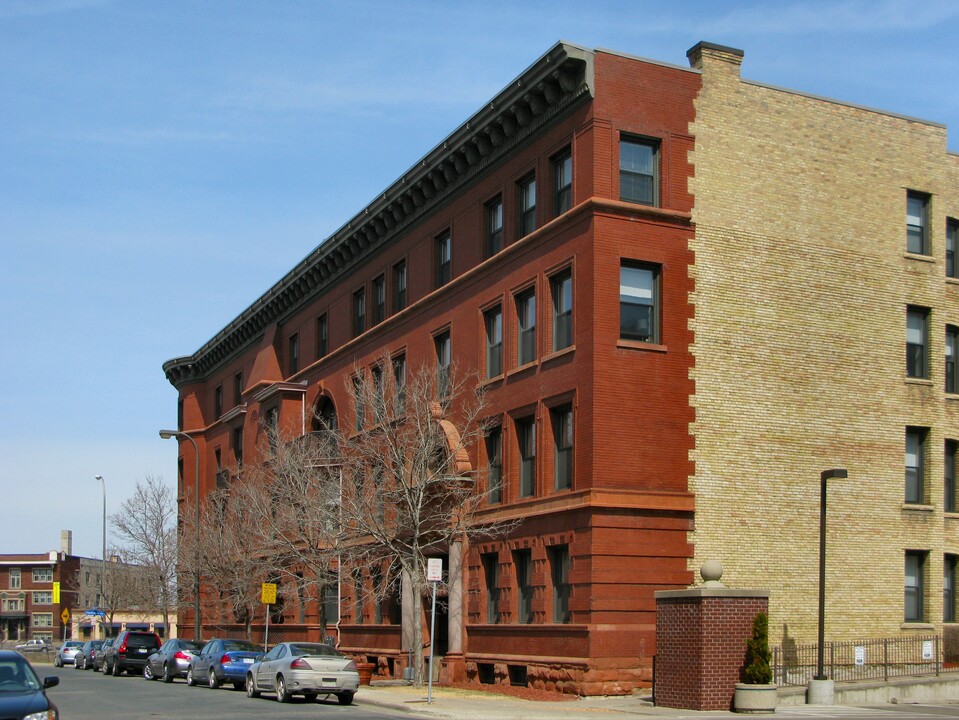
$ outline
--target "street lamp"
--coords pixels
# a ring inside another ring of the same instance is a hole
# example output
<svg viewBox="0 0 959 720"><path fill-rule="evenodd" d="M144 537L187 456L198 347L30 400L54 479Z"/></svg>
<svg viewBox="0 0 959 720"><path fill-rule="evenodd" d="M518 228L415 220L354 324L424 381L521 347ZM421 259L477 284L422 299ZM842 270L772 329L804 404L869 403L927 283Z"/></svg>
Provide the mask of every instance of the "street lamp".
<svg viewBox="0 0 959 720"><path fill-rule="evenodd" d="M198 447L196 442L188 433L172 430L160 430L159 435L162 439L179 438L186 438L193 446L195 458L195 473L194 477L195 493L195 517L194 542L195 547L194 568L194 641L200 642L202 633L201 626L200 579L199 560L200 550L199 545L200 509L199 500L200 464Z"/></svg>
<svg viewBox="0 0 959 720"><path fill-rule="evenodd" d="M824 670L824 631L825 609L825 572L826 550L826 518L827 496L827 480L832 479L844 479L848 477L847 469L837 468L821 471L820 515L819 568L819 592L817 673L814 677L815 680L827 680Z"/></svg>
<svg viewBox="0 0 959 720"><path fill-rule="evenodd" d="M103 603L105 599L104 592L105 568L106 556L106 522L107 516L106 509L107 507L105 481L101 475L96 475L95 480L101 483L102 487L103 504L102 541L102 545L100 585L100 597L99 604ZM106 627L104 623L103 627L104 633L104 640L106 637Z"/></svg>

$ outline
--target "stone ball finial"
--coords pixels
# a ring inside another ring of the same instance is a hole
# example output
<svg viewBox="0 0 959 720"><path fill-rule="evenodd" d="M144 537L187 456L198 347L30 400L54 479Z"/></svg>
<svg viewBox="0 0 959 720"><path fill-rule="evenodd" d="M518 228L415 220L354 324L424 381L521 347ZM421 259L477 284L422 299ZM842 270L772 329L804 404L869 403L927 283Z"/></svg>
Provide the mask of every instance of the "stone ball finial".
<svg viewBox="0 0 959 720"><path fill-rule="evenodd" d="M705 561L701 567L700 573L705 586L714 587L724 587L720 580L723 574L723 568L721 562L715 559L711 559Z"/></svg>

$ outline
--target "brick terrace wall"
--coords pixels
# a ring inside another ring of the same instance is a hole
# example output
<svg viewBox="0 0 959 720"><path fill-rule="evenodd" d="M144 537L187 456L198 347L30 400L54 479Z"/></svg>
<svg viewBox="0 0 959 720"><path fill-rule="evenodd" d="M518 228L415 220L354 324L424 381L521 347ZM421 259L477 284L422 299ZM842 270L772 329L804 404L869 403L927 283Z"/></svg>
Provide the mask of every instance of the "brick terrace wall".
<svg viewBox="0 0 959 720"><path fill-rule="evenodd" d="M655 701L657 706L699 710L731 710L736 683L740 681L745 659L746 641L750 636L755 615L768 609L768 593L764 591L736 590L704 587L689 590L657 592Z"/></svg>

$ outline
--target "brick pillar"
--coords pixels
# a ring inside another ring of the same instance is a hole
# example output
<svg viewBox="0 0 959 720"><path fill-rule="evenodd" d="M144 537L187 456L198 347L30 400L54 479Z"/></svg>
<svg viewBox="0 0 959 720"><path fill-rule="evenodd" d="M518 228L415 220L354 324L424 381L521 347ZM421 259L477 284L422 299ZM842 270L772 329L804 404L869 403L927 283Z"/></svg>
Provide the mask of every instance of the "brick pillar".
<svg viewBox="0 0 959 720"><path fill-rule="evenodd" d="M741 673L745 665L746 642L751 636L753 621L757 613L768 610L768 590L740 590L724 587L717 582L717 586L700 586L688 589L656 592L656 625L655 700L657 706L698 710L731 710L736 682L741 682Z"/></svg>

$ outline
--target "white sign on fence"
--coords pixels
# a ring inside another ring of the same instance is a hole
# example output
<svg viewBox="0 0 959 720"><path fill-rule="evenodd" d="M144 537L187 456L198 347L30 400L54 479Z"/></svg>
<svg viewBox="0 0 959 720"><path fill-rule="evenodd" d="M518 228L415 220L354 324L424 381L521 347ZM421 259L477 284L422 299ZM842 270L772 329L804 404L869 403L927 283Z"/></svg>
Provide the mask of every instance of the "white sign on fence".
<svg viewBox="0 0 959 720"><path fill-rule="evenodd" d="M866 651L865 646L855 646L855 666L865 666Z"/></svg>
<svg viewBox="0 0 959 720"><path fill-rule="evenodd" d="M923 660L933 660L933 643L930 639L922 642L922 656Z"/></svg>

